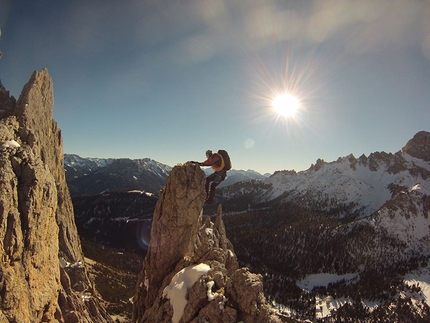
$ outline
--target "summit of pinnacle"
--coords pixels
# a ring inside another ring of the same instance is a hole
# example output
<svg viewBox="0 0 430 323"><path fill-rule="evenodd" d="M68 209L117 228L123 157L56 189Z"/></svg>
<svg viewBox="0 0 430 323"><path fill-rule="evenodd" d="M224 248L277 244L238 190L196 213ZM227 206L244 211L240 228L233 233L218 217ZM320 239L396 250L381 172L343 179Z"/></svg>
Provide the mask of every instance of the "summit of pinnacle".
<svg viewBox="0 0 430 323"><path fill-rule="evenodd" d="M204 182L205 178L204 172L195 163L188 163L174 167L170 173L167 184L162 190L154 212L151 233L151 242L138 280L136 293L133 302L134 306L133 323L152 322L208 322L208 317L212 323L233 323L241 321L252 323L263 322L273 323L281 321L266 300L263 291L262 275L252 274L247 268L240 268L231 243L226 236L226 231L222 218L221 204L218 206L217 215L214 224L209 217L203 219L202 213L205 196Z"/></svg>

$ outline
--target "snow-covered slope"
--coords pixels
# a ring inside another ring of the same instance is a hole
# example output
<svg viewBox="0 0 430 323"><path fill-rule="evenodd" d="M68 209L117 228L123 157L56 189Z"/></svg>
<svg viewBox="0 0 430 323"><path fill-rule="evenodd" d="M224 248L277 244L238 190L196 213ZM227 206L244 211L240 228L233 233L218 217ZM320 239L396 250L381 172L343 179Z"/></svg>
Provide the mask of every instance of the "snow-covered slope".
<svg viewBox="0 0 430 323"><path fill-rule="evenodd" d="M242 212L232 212L224 217L227 231L238 255L252 267L260 268L266 277L265 290L268 296L287 316L319 322L341 322L353 318L358 322L430 322L430 302L428 298L428 276L430 260L430 132L419 132L397 153L377 152L357 158L350 155L328 163L320 159L305 172L279 171L267 179L234 185L221 190L223 208Z"/></svg>
<svg viewBox="0 0 430 323"><path fill-rule="evenodd" d="M428 189L424 188L420 183L398 194L380 208L377 213L370 218L365 220L374 224L379 230L384 231L389 236L404 244L403 254L413 254L423 256L430 256L430 195Z"/></svg>
<svg viewBox="0 0 430 323"><path fill-rule="evenodd" d="M115 159L95 158L83 158L78 155L74 154L64 154L64 166L66 173L66 178L68 182L75 179L89 174L101 168L106 166L111 163Z"/></svg>
<svg viewBox="0 0 430 323"><path fill-rule="evenodd" d="M401 152L395 154L379 153L371 154L368 158L364 155L357 159L351 155L329 163L319 160L307 170L302 172L280 171L268 178L261 181L258 191L254 198L254 203L271 201L280 198L285 201L301 201L300 203L309 207L329 212L344 206L341 216L356 214L363 218L375 212L387 201L392 197L393 193L402 188L407 189L419 185L423 192L430 192L430 163ZM224 198L231 198L238 194L245 194L255 190L255 186L235 192L229 190L224 191Z"/></svg>

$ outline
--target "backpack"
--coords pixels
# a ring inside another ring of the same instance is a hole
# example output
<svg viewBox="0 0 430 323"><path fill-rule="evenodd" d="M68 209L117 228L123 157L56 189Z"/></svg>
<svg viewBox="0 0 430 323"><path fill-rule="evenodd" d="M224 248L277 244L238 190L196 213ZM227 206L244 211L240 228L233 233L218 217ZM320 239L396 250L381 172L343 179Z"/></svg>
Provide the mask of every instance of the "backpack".
<svg viewBox="0 0 430 323"><path fill-rule="evenodd" d="M219 153L222 157L224 161L224 166L223 170L227 170L226 171L230 170L232 166L230 158L226 150L218 150L218 155Z"/></svg>

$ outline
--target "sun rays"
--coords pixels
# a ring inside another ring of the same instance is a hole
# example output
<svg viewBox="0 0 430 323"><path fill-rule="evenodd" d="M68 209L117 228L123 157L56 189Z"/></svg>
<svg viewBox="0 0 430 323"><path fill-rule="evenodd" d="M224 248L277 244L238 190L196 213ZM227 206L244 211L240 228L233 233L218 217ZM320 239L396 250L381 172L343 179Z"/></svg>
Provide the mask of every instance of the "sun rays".
<svg viewBox="0 0 430 323"><path fill-rule="evenodd" d="M297 59L292 63L293 59L287 55L283 61L272 57L264 59L258 58L253 60L253 87L250 92L253 108L253 122L260 123L264 123L269 122L273 128L281 127L289 131L302 127L308 107L309 102L309 98L313 95L315 88L310 80L316 66L304 58Z"/></svg>

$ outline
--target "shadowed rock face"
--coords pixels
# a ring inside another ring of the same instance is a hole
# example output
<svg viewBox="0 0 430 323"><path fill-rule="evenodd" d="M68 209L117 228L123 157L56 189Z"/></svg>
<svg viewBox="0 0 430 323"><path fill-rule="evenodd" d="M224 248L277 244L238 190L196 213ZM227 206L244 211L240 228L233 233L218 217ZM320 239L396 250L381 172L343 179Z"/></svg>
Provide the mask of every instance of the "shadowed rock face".
<svg viewBox="0 0 430 323"><path fill-rule="evenodd" d="M257 322L280 322L266 302L263 292L262 277L251 273L247 268L239 268L232 244L227 238L222 217L221 205L218 206L218 213L214 223L208 218L202 219L202 210L206 195L204 187L205 177L204 172L192 162L174 167L169 176L167 184L162 190L153 217L150 246L139 277L134 302L133 322L172 322L177 299L166 297L165 290L172 288L171 282L175 275L198 264L204 264L211 268L202 274L194 284L190 284L185 293L186 299L182 315L175 319L181 322L221 322L225 323L243 321L248 323Z"/></svg>
<svg viewBox="0 0 430 323"><path fill-rule="evenodd" d="M402 150L406 153L414 157L422 159L426 161L430 161L430 133L425 131L420 131L411 139L410 139Z"/></svg>
<svg viewBox="0 0 430 323"><path fill-rule="evenodd" d="M7 112L0 121L0 268L1 272L0 289L0 322L113 322L95 297L95 292L85 270L80 242L74 220L73 208L65 177L63 165L63 148L61 132L56 123L52 118L53 100L53 85L47 69L35 72L25 86L17 103L6 95L1 96L0 106Z"/></svg>

